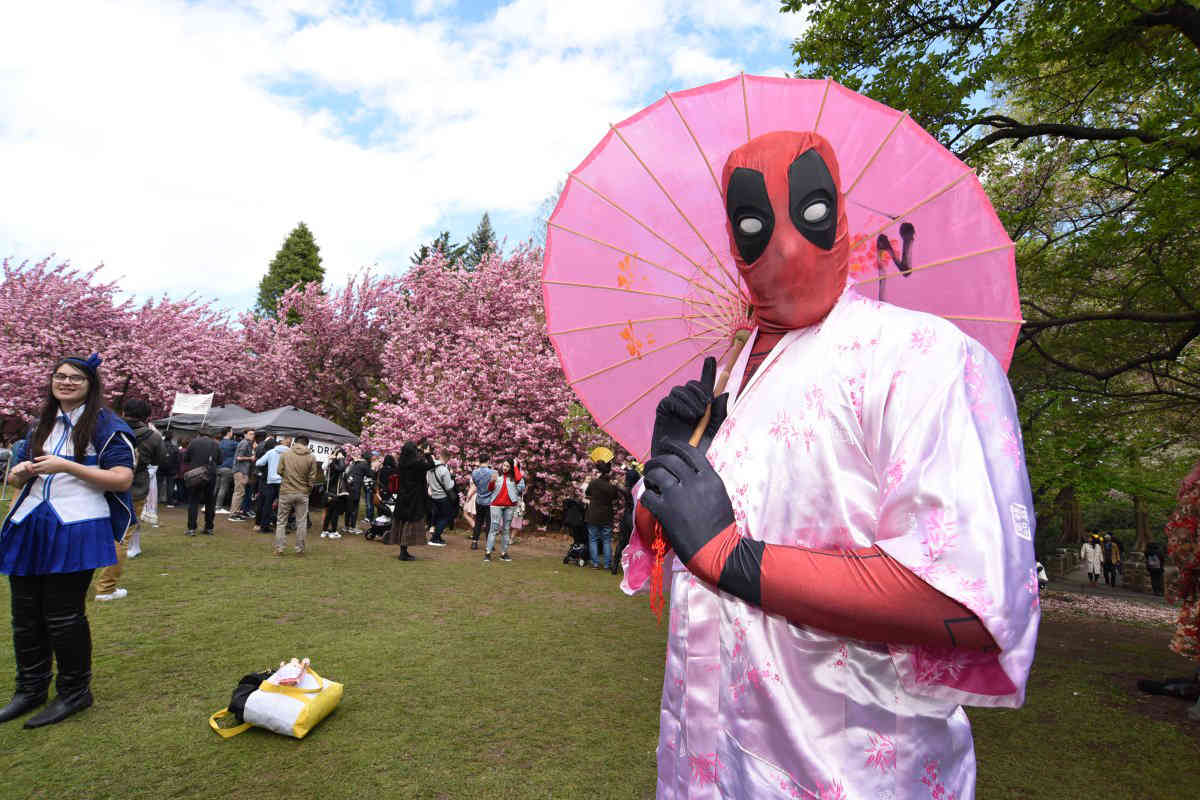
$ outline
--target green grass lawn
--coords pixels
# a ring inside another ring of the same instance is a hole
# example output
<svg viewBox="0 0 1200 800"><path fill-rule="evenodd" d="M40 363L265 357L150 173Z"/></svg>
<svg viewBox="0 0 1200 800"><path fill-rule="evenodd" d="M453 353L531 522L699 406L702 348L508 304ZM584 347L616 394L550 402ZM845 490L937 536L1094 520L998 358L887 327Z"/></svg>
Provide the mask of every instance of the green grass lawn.
<svg viewBox="0 0 1200 800"><path fill-rule="evenodd" d="M163 527L143 533L144 555L126 565L126 600L88 606L94 639L95 707L62 724L28 732L17 722L0 725L0 798L115 798L640 798L652 796L665 634L642 599L625 599L608 573L562 566L560 542L526 540L513 549L515 562L483 564L458 533L446 549L417 548L418 562L398 563L392 548L355 538L313 540L305 558L271 556L270 538L218 516L217 537L184 538L181 510L165 511ZM1088 620L1046 621L1027 704L1021 711L970 710L977 746L980 798L1085 798L1104 797L1182 799L1200 794L1200 726L1184 722L1184 702L1140 697L1130 688L1137 675L1184 674L1188 664L1165 650L1170 631ZM318 672L347 686L342 706L302 742L254 729L226 742L208 730L207 716L225 705L238 677L292 656L309 656ZM0 690L7 695L13 666L7 619L0 627Z"/></svg>

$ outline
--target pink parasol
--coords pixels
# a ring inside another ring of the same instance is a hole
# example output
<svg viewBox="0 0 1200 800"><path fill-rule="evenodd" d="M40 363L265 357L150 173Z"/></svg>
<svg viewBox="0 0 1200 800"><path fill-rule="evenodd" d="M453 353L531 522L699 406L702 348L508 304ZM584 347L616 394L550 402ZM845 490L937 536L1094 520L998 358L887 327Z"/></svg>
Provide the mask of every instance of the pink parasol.
<svg viewBox="0 0 1200 800"><path fill-rule="evenodd" d="M1021 322L1013 245L974 173L906 115L830 81L741 76L667 96L612 128L569 177L549 225L543 273L546 324L568 380L599 425L638 458L648 457L655 405L670 387L698 375L703 357L735 354L734 336L750 325L748 296L730 254L719 176L730 151L757 136L776 130L817 131L832 143L839 161L851 233L851 279L864 295L947 318L987 347L1007 369Z"/></svg>

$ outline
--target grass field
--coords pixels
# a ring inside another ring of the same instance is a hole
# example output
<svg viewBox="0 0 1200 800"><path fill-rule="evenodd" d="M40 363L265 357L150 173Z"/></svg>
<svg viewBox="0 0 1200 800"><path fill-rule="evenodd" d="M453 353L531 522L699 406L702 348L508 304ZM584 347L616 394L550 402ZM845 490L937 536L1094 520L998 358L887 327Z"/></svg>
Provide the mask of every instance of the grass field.
<svg viewBox="0 0 1200 800"><path fill-rule="evenodd" d="M94 643L95 707L57 726L26 732L17 722L0 725L0 798L65 798L640 798L652 796L665 633L641 599L624 598L609 573L562 566L560 540L526 540L513 548L514 562L483 565L459 533L447 549L417 548L418 562L398 563L393 548L349 537L336 541L312 539L305 558L271 556L270 538L218 516L217 537L185 538L181 510L165 511L163 527L143 533L144 555L128 564L123 582L130 597L110 604L88 603ZM1166 650L1169 630L1089 620L1046 620L1027 704L1021 711L969 710L976 738L981 798L1132 798L1200 797L1200 725L1184 722L1184 702L1138 696L1132 682L1140 675L1185 674L1189 665ZM309 656L318 672L347 685L342 706L302 742L254 729L226 742L208 730L207 716L225 705L238 677L292 656ZM0 691L7 692L13 667L7 620L0 624Z"/></svg>

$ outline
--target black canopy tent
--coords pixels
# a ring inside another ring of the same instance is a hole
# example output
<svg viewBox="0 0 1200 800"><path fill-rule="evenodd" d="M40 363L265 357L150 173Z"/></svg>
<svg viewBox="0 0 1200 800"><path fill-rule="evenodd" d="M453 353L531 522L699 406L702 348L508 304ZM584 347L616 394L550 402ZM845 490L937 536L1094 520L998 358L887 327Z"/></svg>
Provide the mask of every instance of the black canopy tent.
<svg viewBox="0 0 1200 800"><path fill-rule="evenodd" d="M356 444L360 440L352 432L333 422L310 412L289 405L261 412L252 412L236 405L229 405L212 408L207 415L177 415L155 421L155 425L164 431L171 430L216 432L227 427L239 432L251 429L275 435L305 435L311 439L340 444Z"/></svg>

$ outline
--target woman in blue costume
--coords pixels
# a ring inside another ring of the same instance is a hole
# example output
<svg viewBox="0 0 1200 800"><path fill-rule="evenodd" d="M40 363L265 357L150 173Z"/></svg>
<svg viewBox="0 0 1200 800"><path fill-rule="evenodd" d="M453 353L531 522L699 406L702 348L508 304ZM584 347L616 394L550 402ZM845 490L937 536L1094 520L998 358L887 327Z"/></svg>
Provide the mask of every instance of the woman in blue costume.
<svg viewBox="0 0 1200 800"><path fill-rule="evenodd" d="M21 715L46 702L51 676L51 654L57 663L56 699L25 722L26 729L56 723L91 705L91 639L84 603L94 569L116 563L115 541L122 539L134 520L129 492L135 464L135 451L131 429L104 404L98 369L101 359L95 353L87 359L68 357L55 364L39 420L24 442L28 459L11 469L11 480L23 489L0 530L0 572L10 576L13 637L17 663L16 693L0 713L0 723Z"/></svg>

